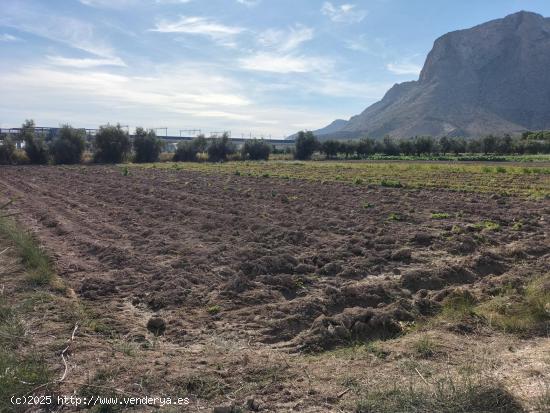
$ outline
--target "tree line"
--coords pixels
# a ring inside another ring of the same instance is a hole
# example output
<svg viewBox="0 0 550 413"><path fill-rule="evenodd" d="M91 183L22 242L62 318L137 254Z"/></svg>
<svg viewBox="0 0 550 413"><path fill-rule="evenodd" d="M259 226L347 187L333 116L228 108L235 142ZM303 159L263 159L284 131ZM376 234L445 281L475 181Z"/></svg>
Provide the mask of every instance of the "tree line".
<svg viewBox="0 0 550 413"><path fill-rule="evenodd" d="M27 120L20 129L18 140L24 142L24 155L18 150L9 136L5 136L0 147L0 164L16 164L20 163L43 164L76 164L82 162L83 153L87 150L92 153L92 161L99 163L120 163L126 161L132 161L138 163L158 162L165 143L157 137L154 131L138 127L132 136L118 124L101 126L90 143L84 130L63 125L54 137L37 131L33 120ZM395 139L388 136L381 140L366 138L354 141L344 141L330 140L320 141L311 131L300 131L295 140L295 147L289 150L297 160L311 159L314 153L319 153L327 159L333 159L338 157L353 158L366 158L373 155L394 156L438 156L472 154L495 155L530 154L550 154L550 131L534 132L525 132L520 137L490 135L474 139L449 137L435 138L427 136L419 136L408 139ZM172 160L176 162L192 162L203 161L220 162L228 160L268 160L271 154L277 151L265 141L254 139L247 141L239 151L225 133L222 137L207 139L203 134L190 141L182 141L177 144Z"/></svg>
<svg viewBox="0 0 550 413"><path fill-rule="evenodd" d="M510 135L498 136L490 135L479 138L470 139L450 137L435 138L427 136L421 136L405 139L397 139L387 136L381 140L366 138L354 141L347 141L329 140L319 141L313 133L303 131L298 133L296 140L295 158L302 160L310 159L316 151L322 154L329 160L339 156L363 158L377 154L389 156L425 156L473 154L494 155L550 154L550 132L526 132L515 138Z"/></svg>
<svg viewBox="0 0 550 413"><path fill-rule="evenodd" d="M73 128L69 125L63 125L54 137L48 136L36 130L34 121L28 120L22 125L17 140L24 142L23 153L17 151L16 146L11 137L5 136L0 147L0 164L17 164L21 163L40 164L76 164L81 163L85 150L91 151L93 163L120 163L126 161L132 161L138 163L158 162L165 143L157 137L154 131L138 127L132 136L118 124L101 126L95 135L93 141L88 143L85 130ZM236 147L229 139L229 135L225 134L219 138L208 139L201 135L191 141L183 141L178 143L172 161L198 161L201 154L205 154L204 160L215 162L226 161L231 155L238 155L238 159L267 160L272 151L272 147L263 140L252 139L244 144L239 152Z"/></svg>

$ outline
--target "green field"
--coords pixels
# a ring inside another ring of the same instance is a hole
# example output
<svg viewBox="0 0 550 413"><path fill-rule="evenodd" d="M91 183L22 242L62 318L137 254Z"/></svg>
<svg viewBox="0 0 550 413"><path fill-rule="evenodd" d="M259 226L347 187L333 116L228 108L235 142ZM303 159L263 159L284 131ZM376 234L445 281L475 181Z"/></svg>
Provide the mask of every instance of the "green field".
<svg viewBox="0 0 550 413"><path fill-rule="evenodd" d="M470 163L466 164L406 162L319 162L269 161L263 162L192 163L161 163L131 166L150 168L168 168L176 170L189 170L209 173L238 175L268 178L272 177L284 179L300 179L329 182L338 181L356 185L371 185L414 189L425 188L435 188L455 191L491 193L544 199L550 197L550 167L545 163L537 165L531 164L524 166L513 164Z"/></svg>

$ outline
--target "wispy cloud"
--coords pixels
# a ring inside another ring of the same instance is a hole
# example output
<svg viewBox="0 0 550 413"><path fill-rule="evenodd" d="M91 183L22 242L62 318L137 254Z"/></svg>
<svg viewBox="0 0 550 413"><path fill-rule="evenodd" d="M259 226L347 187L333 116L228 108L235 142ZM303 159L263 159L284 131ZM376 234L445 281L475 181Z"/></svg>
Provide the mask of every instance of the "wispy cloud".
<svg viewBox="0 0 550 413"><path fill-rule="evenodd" d="M198 17L191 17L181 16L179 20L172 22L161 20L152 31L168 33L182 33L206 35L214 37L232 35L240 33L245 30L243 28L224 25L208 18Z"/></svg>
<svg viewBox="0 0 550 413"><path fill-rule="evenodd" d="M314 35L314 29L298 24L286 31L285 30L269 29L261 33L260 34L258 40L259 44L264 47L273 48L283 52L287 52L296 49L302 44L313 39Z"/></svg>
<svg viewBox="0 0 550 413"><path fill-rule="evenodd" d="M127 67L126 63L121 59L117 57L106 59L82 58L70 58L59 56L47 56L48 62L54 65L81 69L84 68L90 68L104 66L110 66Z"/></svg>
<svg viewBox="0 0 550 413"><path fill-rule="evenodd" d="M261 0L236 0L237 2L238 3L248 7L253 7L261 3Z"/></svg>
<svg viewBox="0 0 550 413"><path fill-rule="evenodd" d="M8 4L5 8L0 16L0 24L9 27L54 41L98 56L107 57L115 57L115 50L100 36L96 32L95 27L91 24L75 18L51 14L45 14L38 8L27 7L18 5Z"/></svg>
<svg viewBox="0 0 550 413"><path fill-rule="evenodd" d="M245 29L240 27L225 25L209 18L192 16L181 16L178 20L173 21L165 20L160 20L154 29L150 29L150 31L164 33L173 33L197 35L202 36L206 36L222 44L229 46L234 46L233 37L245 31Z"/></svg>
<svg viewBox="0 0 550 413"><path fill-rule="evenodd" d="M260 52L250 56L239 59L240 66L245 69L250 70L277 73L281 74L298 73L305 73L319 71L325 71L332 68L333 63L328 59L312 57L301 55L284 54L264 52Z"/></svg>
<svg viewBox="0 0 550 413"><path fill-rule="evenodd" d="M353 4L344 4L337 6L332 3L328 1L322 5L321 12L328 17L334 22L341 23L357 23L362 21L367 15L367 11L359 9Z"/></svg>
<svg viewBox="0 0 550 413"><path fill-rule="evenodd" d="M0 42L14 42L19 40L18 38L12 35L4 33L5 34L0 34Z"/></svg>
<svg viewBox="0 0 550 413"><path fill-rule="evenodd" d="M396 62L387 64L386 68L391 72L397 75L419 75L422 69L420 65L408 62Z"/></svg>

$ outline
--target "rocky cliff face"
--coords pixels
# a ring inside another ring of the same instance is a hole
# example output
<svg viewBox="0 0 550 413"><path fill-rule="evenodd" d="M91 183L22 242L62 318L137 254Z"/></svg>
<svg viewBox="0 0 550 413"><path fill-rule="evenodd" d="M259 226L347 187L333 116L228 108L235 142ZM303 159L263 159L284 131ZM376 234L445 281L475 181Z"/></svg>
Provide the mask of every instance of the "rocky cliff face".
<svg viewBox="0 0 550 413"><path fill-rule="evenodd" d="M360 137L364 136L381 137L387 134L398 137L408 137L416 135L448 136L475 136L491 133L515 133L528 129L533 130L550 128L550 19L530 12L519 12L508 17L483 24L470 29L448 33L437 40L428 56L418 81L399 84L390 89L381 101L371 106L359 115L353 117L338 130L323 135L326 139L332 136Z"/></svg>

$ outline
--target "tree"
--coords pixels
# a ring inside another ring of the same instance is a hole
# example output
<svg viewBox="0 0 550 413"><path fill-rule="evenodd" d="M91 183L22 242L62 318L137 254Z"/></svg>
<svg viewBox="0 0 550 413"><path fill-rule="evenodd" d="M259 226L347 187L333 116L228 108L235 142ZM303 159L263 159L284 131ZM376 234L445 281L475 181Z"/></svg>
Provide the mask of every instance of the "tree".
<svg viewBox="0 0 550 413"><path fill-rule="evenodd" d="M206 138L203 134L199 134L193 141L193 144L197 151L201 153L206 151L208 146L208 142Z"/></svg>
<svg viewBox="0 0 550 413"><path fill-rule="evenodd" d="M157 138L156 133L152 130L147 131L140 127L136 128L133 144L135 154L134 161L137 163L149 163L158 161L162 148L162 144L161 140Z"/></svg>
<svg viewBox="0 0 550 413"><path fill-rule="evenodd" d="M270 145L263 140L253 139L246 142L243 146L241 152L243 158L253 160L268 160L272 149Z"/></svg>
<svg viewBox="0 0 550 413"><path fill-rule="evenodd" d="M295 158L299 160L309 160L318 147L319 143L313 132L309 131L305 132L300 130L296 139L295 144Z"/></svg>
<svg viewBox="0 0 550 413"><path fill-rule="evenodd" d="M374 153L375 143L372 139L368 138L363 138L358 142L356 150L357 150L357 154L362 157L369 156L367 155L371 155Z"/></svg>
<svg viewBox="0 0 550 413"><path fill-rule="evenodd" d="M512 137L508 134L505 134L502 138L498 139L497 144L497 148L496 149L499 154L509 154L513 153L514 150L513 145L513 141Z"/></svg>
<svg viewBox="0 0 550 413"><path fill-rule="evenodd" d="M131 143L127 132L123 130L119 123L115 126L109 125L101 126L95 137L94 150L94 161L102 163L119 163L125 160L131 149Z"/></svg>
<svg viewBox="0 0 550 413"><path fill-rule="evenodd" d="M439 142L439 146L443 155L445 156L447 153L451 151L452 147L452 143L450 139L446 136L444 136L440 138Z"/></svg>
<svg viewBox="0 0 550 413"><path fill-rule="evenodd" d="M434 142L432 137L426 136L422 136L420 137L416 137L414 140L415 151L418 157L419 156L423 154L431 154L432 151L434 146Z"/></svg>
<svg viewBox="0 0 550 413"><path fill-rule="evenodd" d="M326 158L329 159L333 158L337 156L340 149L340 142L339 142L335 140L329 140L322 142L320 145L320 151L325 154Z"/></svg>
<svg viewBox="0 0 550 413"><path fill-rule="evenodd" d="M236 149L234 145L229 141L229 137L227 133L224 133L222 137L213 139L208 146L207 151L209 160L213 162L222 162L227 160L227 156L234 153Z"/></svg>
<svg viewBox="0 0 550 413"><path fill-rule="evenodd" d="M400 154L400 150L399 148L393 139L389 136L385 136L383 142L383 152L385 155L392 156L396 156Z"/></svg>
<svg viewBox="0 0 550 413"><path fill-rule="evenodd" d="M403 139L401 140L400 140L398 145L401 153L407 156L413 155L415 151L414 145L411 139Z"/></svg>
<svg viewBox="0 0 550 413"><path fill-rule="evenodd" d="M356 152L357 145L352 141L349 141L345 142L341 142L340 145L340 152L344 153L346 157L346 159L350 156L354 155Z"/></svg>
<svg viewBox="0 0 550 413"><path fill-rule="evenodd" d="M450 150L457 156L462 153L465 153L467 149L467 144L465 139L463 138L452 138L450 141Z"/></svg>
<svg viewBox="0 0 550 413"><path fill-rule="evenodd" d="M481 148L482 152L486 155L490 153L494 153L496 149L497 145L497 139L494 135L490 135L483 137L483 138L481 142Z"/></svg>
<svg viewBox="0 0 550 413"><path fill-rule="evenodd" d="M68 125L63 125L59 131L58 135L51 144L50 151L55 164L75 164L80 163L85 144L85 131L81 129L75 129Z"/></svg>
<svg viewBox="0 0 550 413"><path fill-rule="evenodd" d="M25 151L31 164L48 164L48 149L42 136L37 136L35 130L35 124L33 120L26 120L24 124L22 125L20 133L21 138L24 142L25 146Z"/></svg>
<svg viewBox="0 0 550 413"><path fill-rule="evenodd" d="M197 146L194 141L183 141L178 143L173 159L174 162L194 162L198 160L197 156L199 151Z"/></svg>
<svg viewBox="0 0 550 413"><path fill-rule="evenodd" d="M7 165L15 163L15 145L10 138L6 136L0 145L0 165Z"/></svg>

